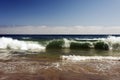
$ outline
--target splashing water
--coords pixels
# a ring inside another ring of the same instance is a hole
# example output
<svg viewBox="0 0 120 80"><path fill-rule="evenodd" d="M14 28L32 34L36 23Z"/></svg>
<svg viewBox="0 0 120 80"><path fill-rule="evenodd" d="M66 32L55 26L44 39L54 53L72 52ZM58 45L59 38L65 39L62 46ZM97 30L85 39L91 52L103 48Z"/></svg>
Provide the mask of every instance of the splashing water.
<svg viewBox="0 0 120 80"><path fill-rule="evenodd" d="M1 39L0 37L0 49L7 49L20 50L26 50L33 51L34 50L41 51L45 49L45 47L39 44L34 42L22 41L15 39L2 37Z"/></svg>
<svg viewBox="0 0 120 80"><path fill-rule="evenodd" d="M70 40L69 40L65 38L63 39L64 43L63 48L69 48L70 46Z"/></svg>
<svg viewBox="0 0 120 80"><path fill-rule="evenodd" d="M97 48L101 47L99 48L103 49L108 46L108 49L111 50L120 50L120 37L109 36L108 38L98 38L97 41L94 41L94 38L93 41L89 40L91 41L87 40L83 41L79 40L80 41L71 40L64 38L63 41L64 44L63 45L61 40L60 42L58 41L54 41L51 43L50 44L53 46L49 46L49 47L53 47L54 49L54 46L58 46L57 45L62 47L63 48L69 48L73 45L70 44L75 43L75 44L74 46L79 48L77 49L84 47L82 48L87 48L85 47L90 45L90 49L91 47L92 49L96 47L95 46L94 44L97 44L97 42L101 41L103 42L98 44L100 45L96 45L98 46ZM1 37L0 40L0 49L4 49L19 50L33 51L37 50L35 51L41 51L46 49L46 47L41 45L40 43L33 41L23 41L15 39L5 37ZM85 44L85 43L89 43L90 44ZM49 43L48 44L45 46L49 45ZM50 42L51 41L47 41L49 42ZM52 45L53 43L54 45ZM81 45L83 46L80 46Z"/></svg>
<svg viewBox="0 0 120 80"><path fill-rule="evenodd" d="M109 44L109 48L112 50L120 50L120 37L109 36L109 37L103 40Z"/></svg>

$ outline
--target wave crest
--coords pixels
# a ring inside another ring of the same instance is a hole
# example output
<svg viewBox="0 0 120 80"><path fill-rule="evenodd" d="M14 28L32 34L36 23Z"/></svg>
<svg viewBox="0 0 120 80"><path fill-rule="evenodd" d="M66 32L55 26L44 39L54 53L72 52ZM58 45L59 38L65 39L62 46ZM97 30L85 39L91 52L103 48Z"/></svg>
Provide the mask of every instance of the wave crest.
<svg viewBox="0 0 120 80"><path fill-rule="evenodd" d="M45 49L45 47L36 42L28 41L22 41L15 39L3 37L1 38L0 39L0 49L8 49L21 50L25 50L34 51L35 50L40 51Z"/></svg>

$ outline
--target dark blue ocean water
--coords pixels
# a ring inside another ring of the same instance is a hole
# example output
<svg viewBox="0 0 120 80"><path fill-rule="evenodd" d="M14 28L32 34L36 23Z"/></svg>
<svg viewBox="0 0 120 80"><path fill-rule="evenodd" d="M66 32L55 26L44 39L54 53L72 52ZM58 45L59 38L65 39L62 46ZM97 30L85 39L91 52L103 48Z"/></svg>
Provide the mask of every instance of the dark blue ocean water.
<svg viewBox="0 0 120 80"><path fill-rule="evenodd" d="M39 35L37 34L36 36L35 34L31 35L21 34L23 35L17 34L4 34L0 35L0 37L9 37L15 39L57 39L66 38L70 39L73 38L71 39L78 38L84 39L88 38L86 39L100 38L105 38L109 36L120 36L119 34L117 35L106 35L108 34L103 35L102 33L102 35L98 34L100 35L96 34L97 35L90 34L86 34L78 35L80 34L74 35L62 35L64 34L57 35L59 34L55 35L51 34Z"/></svg>

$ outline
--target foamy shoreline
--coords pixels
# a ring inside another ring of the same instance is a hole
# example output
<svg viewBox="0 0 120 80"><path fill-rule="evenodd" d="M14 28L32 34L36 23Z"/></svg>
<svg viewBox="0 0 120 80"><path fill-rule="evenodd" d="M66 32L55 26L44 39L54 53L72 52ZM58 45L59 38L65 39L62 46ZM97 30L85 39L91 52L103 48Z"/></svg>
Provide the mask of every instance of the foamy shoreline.
<svg viewBox="0 0 120 80"><path fill-rule="evenodd" d="M69 56L64 55L60 57L63 59L61 60L72 61L78 61L91 60L100 60L98 61L105 60L118 60L119 62L120 58L120 57L116 57L108 56L82 56L68 55Z"/></svg>

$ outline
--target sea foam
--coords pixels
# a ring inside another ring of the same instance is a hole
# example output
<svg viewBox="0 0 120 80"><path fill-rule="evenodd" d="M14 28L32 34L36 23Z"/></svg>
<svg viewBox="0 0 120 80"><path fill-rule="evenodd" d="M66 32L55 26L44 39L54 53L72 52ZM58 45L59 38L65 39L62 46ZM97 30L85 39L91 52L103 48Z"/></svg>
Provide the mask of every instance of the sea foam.
<svg viewBox="0 0 120 80"><path fill-rule="evenodd" d="M37 50L35 51L40 51L45 49L45 47L36 42L22 41L15 39L3 37L1 37L0 40L0 49L7 49L20 50L27 50L32 51Z"/></svg>
<svg viewBox="0 0 120 80"><path fill-rule="evenodd" d="M109 44L109 48L112 50L120 50L120 37L110 36L107 38L102 40L108 43Z"/></svg>
<svg viewBox="0 0 120 80"><path fill-rule="evenodd" d="M108 56L82 56L70 55L68 56L65 55L61 56L62 60L71 61L79 61L92 60L100 60L98 61L103 60L120 60L120 57L116 57Z"/></svg>
<svg viewBox="0 0 120 80"><path fill-rule="evenodd" d="M44 50L49 48L50 49L56 48L54 49L70 48L71 50L71 46L73 50L75 48L80 49L87 49L85 48L89 49L87 48L92 49L96 49L111 50L120 50L120 37L118 37L110 36L106 38L102 38L87 40L86 38L85 42L83 39L82 41L80 40L77 41L73 39L72 40L68 39L65 38L56 40L49 41L47 42L49 43L44 46L39 43L35 41L24 41L10 38L6 37L1 37L0 40L0 49L6 49L21 50L30 50L28 51L32 50L30 51L37 50L39 51ZM75 43L74 44L74 45L71 44Z"/></svg>

